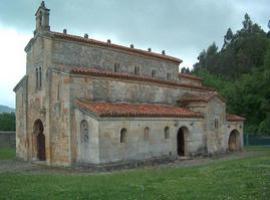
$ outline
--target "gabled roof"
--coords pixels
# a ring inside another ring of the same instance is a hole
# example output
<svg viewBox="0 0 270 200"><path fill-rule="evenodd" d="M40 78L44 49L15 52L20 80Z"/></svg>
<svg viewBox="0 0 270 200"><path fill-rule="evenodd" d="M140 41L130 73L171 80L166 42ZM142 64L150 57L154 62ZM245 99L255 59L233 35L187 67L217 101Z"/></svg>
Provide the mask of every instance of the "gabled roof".
<svg viewBox="0 0 270 200"><path fill-rule="evenodd" d="M237 115L231 114L226 114L226 120L229 121L245 121L245 118Z"/></svg>
<svg viewBox="0 0 270 200"><path fill-rule="evenodd" d="M155 78L148 76L138 75L134 75L126 73L120 72L114 72L106 70L94 68L79 67L75 67L70 70L70 73L75 74L79 74L88 75L105 77L118 78L126 80L131 80L144 81L161 84L179 87L192 88L207 91L213 91L213 89L207 87L201 86L196 86L191 84L187 84L181 83L174 81L163 80L156 78Z"/></svg>
<svg viewBox="0 0 270 200"><path fill-rule="evenodd" d="M146 56L153 57L165 60L174 62L178 64L182 63L182 60L168 55L147 51L140 49L132 48L116 44L105 42L93 39L87 38L82 37L74 35L61 33L57 32L51 32L53 31L49 32L52 33L55 38L63 39L72 41L85 43L87 44L91 44L108 48L111 48L124 51L128 53L133 53Z"/></svg>
<svg viewBox="0 0 270 200"><path fill-rule="evenodd" d="M212 98L217 97L222 101L225 102L224 98L219 95L216 91L211 91L213 92L207 92L200 94L189 94L191 93L184 94L178 102L182 103L197 102L205 102L205 103L209 102Z"/></svg>
<svg viewBox="0 0 270 200"><path fill-rule="evenodd" d="M193 80L202 81L202 78L192 75L184 73L179 73L178 76L180 78L192 79Z"/></svg>
<svg viewBox="0 0 270 200"><path fill-rule="evenodd" d="M23 85L24 81L27 81L28 79L28 75L24 75L26 76L22 76L24 77L22 78L21 79L14 88L13 91L15 92Z"/></svg>
<svg viewBox="0 0 270 200"><path fill-rule="evenodd" d="M97 102L93 102L85 100L79 100L79 99L75 101L75 105L80 109L85 110L98 117L165 117L188 118L201 118L203 117L201 113L194 112L187 109L173 106L156 104L142 104L120 103L115 103Z"/></svg>

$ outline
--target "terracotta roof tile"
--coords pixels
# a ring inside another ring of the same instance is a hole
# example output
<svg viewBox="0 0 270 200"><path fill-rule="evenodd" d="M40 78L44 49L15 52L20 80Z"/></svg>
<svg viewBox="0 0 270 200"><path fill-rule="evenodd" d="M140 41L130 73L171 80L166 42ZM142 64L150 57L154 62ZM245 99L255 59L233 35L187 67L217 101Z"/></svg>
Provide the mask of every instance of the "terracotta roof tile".
<svg viewBox="0 0 270 200"><path fill-rule="evenodd" d="M179 73L178 75L181 79L181 77L194 80L201 81L202 81L202 78L192 75L183 73Z"/></svg>
<svg viewBox="0 0 270 200"><path fill-rule="evenodd" d="M192 88L202 90L213 91L213 89L207 87L201 86L197 86L189 84L179 83L175 81L162 80L157 78L153 78L149 76L145 76L139 75L141 76L120 72L114 72L106 70L94 68L79 67L75 67L71 69L70 73L77 74L83 74L95 76L101 76L106 77L119 78L129 80L145 81L150 82L168 85L179 87Z"/></svg>
<svg viewBox="0 0 270 200"><path fill-rule="evenodd" d="M171 61L179 64L183 61L182 60L174 57L157 53L153 52L146 51L141 49L131 48L124 46L111 43L104 42L92 39L82 37L74 35L60 33L58 32L52 32L51 30L50 34L51 33L57 38L63 39L80 42L92 44L105 47L108 47L121 50L132 53L134 53L146 56L155 57L161 59Z"/></svg>
<svg viewBox="0 0 270 200"><path fill-rule="evenodd" d="M226 114L226 120L229 121L245 121L245 118L237 115L231 114Z"/></svg>
<svg viewBox="0 0 270 200"><path fill-rule="evenodd" d="M94 102L82 100L76 100L75 105L80 108L84 109L100 117L162 117L197 118L201 118L203 117L201 113L194 112L184 108L177 107L165 105L155 104L141 104L119 103L112 103L98 102Z"/></svg>

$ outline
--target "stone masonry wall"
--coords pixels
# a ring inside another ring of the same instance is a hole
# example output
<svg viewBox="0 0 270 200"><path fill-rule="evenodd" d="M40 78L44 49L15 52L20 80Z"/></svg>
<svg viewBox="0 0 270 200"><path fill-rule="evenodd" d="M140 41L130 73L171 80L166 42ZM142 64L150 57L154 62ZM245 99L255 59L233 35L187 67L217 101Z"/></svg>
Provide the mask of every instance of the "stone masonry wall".
<svg viewBox="0 0 270 200"><path fill-rule="evenodd" d="M205 147L202 136L203 128L202 120L195 119L163 118L112 118L110 119L103 119L99 121L99 125L100 129L99 138L100 143L99 147L100 155L100 163L114 162L132 160L142 160L152 158L156 158L165 156L170 157L175 157L177 154L177 133L180 127L187 127L188 131L185 141L187 155L195 155L204 153ZM127 139L125 143L120 143L120 132L122 128L126 128L127 132ZM169 127L169 136L166 140L164 130L166 126ZM147 126L149 129L149 136L145 139L144 130Z"/></svg>
<svg viewBox="0 0 270 200"><path fill-rule="evenodd" d="M226 148L223 146L222 142L226 133L224 129L225 128L226 116L225 103L220 100L219 98L215 97L208 102L207 107L207 111L205 117L206 128L207 138L207 143L208 153L212 154L214 153L225 152ZM217 120L217 124L215 124L215 120Z"/></svg>
<svg viewBox="0 0 270 200"><path fill-rule="evenodd" d="M136 66L140 68L140 74L150 76L152 75L152 70L156 70L156 77L163 79L167 79L167 72L171 75L171 80L178 80L178 64L160 59L156 58L150 58L146 56L130 54L127 52L106 47L107 48L87 44L64 40L59 40L54 39L53 43L52 56L52 62L56 65L66 65L67 68L78 66L87 67L98 67L113 71L116 63L120 64L120 71L134 74L134 70Z"/></svg>
<svg viewBox="0 0 270 200"><path fill-rule="evenodd" d="M120 79L115 79L100 77L95 77L76 75L72 75L70 81L72 82L71 87L71 100L77 98L85 98L90 99L95 101L116 102L144 103L161 103L165 104L176 105L176 101L185 93L195 93L199 94L205 91L189 88L184 88L167 86L146 82L136 81L132 81Z"/></svg>
<svg viewBox="0 0 270 200"><path fill-rule="evenodd" d="M78 163L83 164L88 163L95 164L99 163L99 125L98 121L93 118L89 117L89 115L88 114L76 109L75 111L75 115L73 119L74 120L73 133L74 139L71 146L75 152L75 154L73 154L73 163ZM81 125L82 121L86 121L88 130L86 136L85 133L81 128Z"/></svg>
<svg viewBox="0 0 270 200"><path fill-rule="evenodd" d="M16 156L21 159L25 160L29 159L28 158L29 140L27 134L27 123L26 119L27 107L27 77L24 77L20 82L16 91Z"/></svg>

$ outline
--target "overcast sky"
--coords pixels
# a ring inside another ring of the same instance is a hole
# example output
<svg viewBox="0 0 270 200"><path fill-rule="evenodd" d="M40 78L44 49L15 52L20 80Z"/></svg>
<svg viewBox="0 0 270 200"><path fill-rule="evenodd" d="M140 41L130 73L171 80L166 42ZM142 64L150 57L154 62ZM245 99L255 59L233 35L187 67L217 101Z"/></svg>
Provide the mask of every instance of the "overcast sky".
<svg viewBox="0 0 270 200"><path fill-rule="evenodd" d="M46 0L46 6L51 9L50 16L50 22L51 30L60 32L66 27L69 33L83 36L84 33L88 33L90 37L104 41L110 38L113 43L118 43L124 45L134 44L136 48L146 49L150 46L154 52L160 52L164 49L167 54L180 58L184 61L180 67L186 66L190 68L194 64L199 53L214 41L220 47L222 44L224 35L229 26L234 31L241 28L244 14L248 13L253 21L258 23L263 29L267 31L267 23L270 17L270 0L188 0L87 0ZM35 19L34 14L41 1L33 0L0 0L0 64L1 68L0 79L0 104L15 107L15 96L12 90L25 73L25 56L24 47L32 36L35 26Z"/></svg>

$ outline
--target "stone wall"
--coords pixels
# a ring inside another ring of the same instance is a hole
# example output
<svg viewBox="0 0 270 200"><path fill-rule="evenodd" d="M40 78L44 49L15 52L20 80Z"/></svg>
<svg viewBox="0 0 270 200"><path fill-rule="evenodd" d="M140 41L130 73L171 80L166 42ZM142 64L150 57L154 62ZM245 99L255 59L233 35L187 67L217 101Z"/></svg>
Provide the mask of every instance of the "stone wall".
<svg viewBox="0 0 270 200"><path fill-rule="evenodd" d="M202 81L200 80L196 80L184 77L179 76L181 77L179 77L179 82L183 84L187 84L197 86L202 86Z"/></svg>
<svg viewBox="0 0 270 200"><path fill-rule="evenodd" d="M201 154L205 148L202 137L203 129L203 125L201 120L195 119L164 118L120 118L118 119L105 119L99 122L100 124L100 135L99 133L100 141L100 163L130 160L142 160L152 158L165 157L163 156L173 157L177 157L177 133L180 127L185 127L189 130L185 138L186 154L187 156ZM120 132L124 127L127 131L126 142L122 143L120 141ZM169 127L169 137L165 139L165 127ZM149 127L149 136L145 137L145 128Z"/></svg>
<svg viewBox="0 0 270 200"><path fill-rule="evenodd" d="M28 96L28 76L25 76L18 84L15 89L16 89L16 156L24 160L27 160L28 156L29 141L27 135L27 116L28 100L27 102Z"/></svg>
<svg viewBox="0 0 270 200"><path fill-rule="evenodd" d="M98 77L94 77L79 75L72 75L70 81L72 82L71 87L71 99L80 98L85 98L90 99L95 101L118 102L143 103L160 103L165 104L176 105L181 96L186 93L190 93L199 94L206 91L190 88L169 86L160 84L139 81L135 81L112 78Z"/></svg>
<svg viewBox="0 0 270 200"><path fill-rule="evenodd" d="M186 156L191 156L205 153L206 147L203 138L203 120L199 119L159 118L96 118L89 113L85 114L81 110L76 110L76 120L77 127L74 133L75 135L81 134L78 127L83 120L87 120L89 129L88 157L82 159L80 150L84 148L79 135L76 142L77 146L77 160L83 163L87 163L96 164L117 162L137 160L143 160L155 158L168 157L175 158L177 155L177 136L178 130L182 127L186 127L188 130L185 137ZM127 131L125 142L121 143L120 138L121 129L125 128ZM165 127L169 127L169 134L168 138L165 138ZM145 127L149 129L148 135L145 135Z"/></svg>
<svg viewBox="0 0 270 200"><path fill-rule="evenodd" d="M151 58L138 54L131 54L127 52L119 50L114 49L109 47L101 47L93 45L71 41L65 40L55 39L53 40L52 57L52 63L60 65L64 65L70 68L75 66L90 67L97 67L109 70L114 71L115 64L119 64L120 68L120 72L124 72L134 74L135 67L140 67L140 74L146 76L152 76L152 70L156 70L156 77L162 79L167 79L167 74L169 73L171 77L171 80L178 80L179 67L177 63L156 58Z"/></svg>
<svg viewBox="0 0 270 200"><path fill-rule="evenodd" d="M16 138L15 134L17 134L13 131L0 131L0 148L15 148L16 146Z"/></svg>
<svg viewBox="0 0 270 200"><path fill-rule="evenodd" d="M93 118L89 117L89 115L79 110L75 110L74 125L72 134L74 138L72 142L71 148L72 147L74 152L73 157L73 162L82 164L87 163L93 163L91 164L99 163L99 124L97 120ZM87 130L83 130L83 127L81 127L81 122L85 121L87 125Z"/></svg>
<svg viewBox="0 0 270 200"><path fill-rule="evenodd" d="M209 154L213 154L223 152L227 151L222 141L226 133L224 129L225 128L226 116L226 108L225 103L218 98L219 97L215 97L209 101L207 105L207 109L205 115L206 132L207 136L207 144L208 152Z"/></svg>

